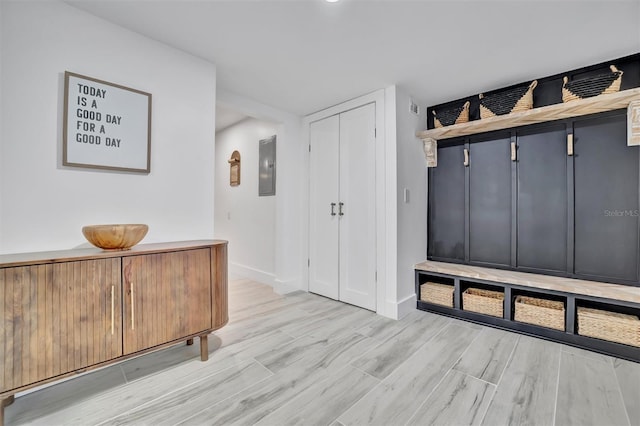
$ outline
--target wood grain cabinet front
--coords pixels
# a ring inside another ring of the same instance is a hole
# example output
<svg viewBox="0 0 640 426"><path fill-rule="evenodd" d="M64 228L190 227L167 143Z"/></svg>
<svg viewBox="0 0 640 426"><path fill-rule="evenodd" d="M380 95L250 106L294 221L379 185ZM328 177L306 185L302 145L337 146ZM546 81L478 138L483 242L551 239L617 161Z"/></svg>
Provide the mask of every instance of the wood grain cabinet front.
<svg viewBox="0 0 640 426"><path fill-rule="evenodd" d="M212 327L210 249L205 249L126 257L123 266L124 310L124 353L129 354L204 331Z"/></svg>
<svg viewBox="0 0 640 426"><path fill-rule="evenodd" d="M4 392L103 362L122 355L122 339L120 307L121 294L120 277L120 258L113 258L0 269L0 288L4 290L4 299L0 305L0 333L2 346L0 350L0 391Z"/></svg>
<svg viewBox="0 0 640 426"><path fill-rule="evenodd" d="M202 361L208 360L207 335L228 322L227 293L227 241L205 240L172 243L139 245L128 251L111 252L91 249L9 255L0 255L0 426L3 422L3 408L11 403L15 393L52 381L185 341L192 343L194 337L199 337Z"/></svg>

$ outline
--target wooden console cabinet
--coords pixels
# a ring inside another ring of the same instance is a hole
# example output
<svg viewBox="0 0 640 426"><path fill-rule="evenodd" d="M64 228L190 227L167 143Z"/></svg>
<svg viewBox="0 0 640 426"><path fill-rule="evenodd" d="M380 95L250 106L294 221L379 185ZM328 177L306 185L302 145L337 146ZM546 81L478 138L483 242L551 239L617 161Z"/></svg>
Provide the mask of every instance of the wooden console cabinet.
<svg viewBox="0 0 640 426"><path fill-rule="evenodd" d="M226 241L207 240L171 243L139 245L128 251L104 251L94 248L65 251L0 255L0 401L0 426L3 418L3 407L11 402L15 393L71 375L184 341L191 342L194 337L200 337L202 361L208 359L207 334L227 324L227 245Z"/></svg>

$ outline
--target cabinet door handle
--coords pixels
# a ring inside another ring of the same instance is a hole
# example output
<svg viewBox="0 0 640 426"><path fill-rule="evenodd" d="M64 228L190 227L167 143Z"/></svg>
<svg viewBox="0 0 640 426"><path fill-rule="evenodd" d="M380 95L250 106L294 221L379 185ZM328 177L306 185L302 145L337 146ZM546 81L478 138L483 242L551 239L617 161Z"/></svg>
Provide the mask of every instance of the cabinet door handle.
<svg viewBox="0 0 640 426"><path fill-rule="evenodd" d="M574 144L573 135L574 134L570 133L568 134L567 135L567 155L569 156L573 156L574 154Z"/></svg>
<svg viewBox="0 0 640 426"><path fill-rule="evenodd" d="M339 203L339 216L343 216L344 215L343 210L344 203L340 202Z"/></svg>
<svg viewBox="0 0 640 426"><path fill-rule="evenodd" d="M465 148L463 152L464 152L464 165L465 167L469 166L469 153L468 149Z"/></svg>
<svg viewBox="0 0 640 426"><path fill-rule="evenodd" d="M114 322L115 308L114 291L114 287L112 284L111 289L111 333L113 336L114 332Z"/></svg>
<svg viewBox="0 0 640 426"><path fill-rule="evenodd" d="M335 210L336 203L331 203L331 216L335 216L336 214L334 208Z"/></svg>
<svg viewBox="0 0 640 426"><path fill-rule="evenodd" d="M517 155L516 144L515 142L511 142L511 161L517 161Z"/></svg>
<svg viewBox="0 0 640 426"><path fill-rule="evenodd" d="M134 303L135 305L134 290L134 283L132 282L130 283L131 287L130 295L131 309L131 329L134 330L135 328L135 322L134 320L135 316Z"/></svg>

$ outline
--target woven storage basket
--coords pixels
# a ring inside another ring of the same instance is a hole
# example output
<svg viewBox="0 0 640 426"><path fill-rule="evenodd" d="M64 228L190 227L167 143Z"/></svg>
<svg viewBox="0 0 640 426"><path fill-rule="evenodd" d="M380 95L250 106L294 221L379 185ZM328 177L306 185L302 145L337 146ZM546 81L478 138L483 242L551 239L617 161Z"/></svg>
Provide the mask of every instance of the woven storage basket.
<svg viewBox="0 0 640 426"><path fill-rule="evenodd" d="M568 77L565 76L563 80L562 98L565 103L570 101L592 97L604 94L619 92L622 79L623 71L619 71L614 65L610 65L611 72L568 82Z"/></svg>
<svg viewBox="0 0 640 426"><path fill-rule="evenodd" d="M453 307L453 302L454 286L430 282L420 285L420 300L427 302L450 307Z"/></svg>
<svg viewBox="0 0 640 426"><path fill-rule="evenodd" d="M475 288L469 288L463 292L463 310L480 313L497 317L503 317L504 296L503 292L487 290Z"/></svg>
<svg viewBox="0 0 640 426"><path fill-rule="evenodd" d="M636 316L589 308L578 307L578 334L633 346L640 347L640 319Z"/></svg>
<svg viewBox="0 0 640 426"><path fill-rule="evenodd" d="M460 107L453 108L444 110L437 112L434 109L432 112L434 116L434 127L437 128L453 125L454 124L465 123L469 121L469 108L471 102L467 101Z"/></svg>
<svg viewBox="0 0 640 426"><path fill-rule="evenodd" d="M533 91L537 85L537 80L533 80L528 86L525 85L516 87L507 91L500 92L486 96L480 94L480 115L481 119L526 110L533 108Z"/></svg>
<svg viewBox="0 0 640 426"><path fill-rule="evenodd" d="M565 308L563 302L524 296L517 296L515 300L515 310L514 319L517 321L541 326L564 331L565 329Z"/></svg>

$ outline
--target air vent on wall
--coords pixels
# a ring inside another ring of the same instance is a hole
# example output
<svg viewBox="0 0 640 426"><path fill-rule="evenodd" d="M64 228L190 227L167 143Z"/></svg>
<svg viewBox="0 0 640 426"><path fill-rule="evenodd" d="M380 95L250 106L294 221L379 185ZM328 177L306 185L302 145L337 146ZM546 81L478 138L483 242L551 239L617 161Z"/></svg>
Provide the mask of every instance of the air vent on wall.
<svg viewBox="0 0 640 426"><path fill-rule="evenodd" d="M418 115L419 115L419 106L412 100L410 104L410 110L413 114Z"/></svg>

